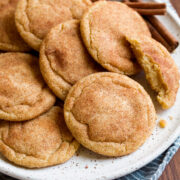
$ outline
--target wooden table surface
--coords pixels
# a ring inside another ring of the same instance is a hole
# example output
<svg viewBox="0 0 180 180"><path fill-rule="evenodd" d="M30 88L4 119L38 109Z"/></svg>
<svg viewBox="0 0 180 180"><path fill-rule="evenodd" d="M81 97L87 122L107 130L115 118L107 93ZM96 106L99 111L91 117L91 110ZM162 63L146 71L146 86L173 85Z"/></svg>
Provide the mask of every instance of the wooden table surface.
<svg viewBox="0 0 180 180"><path fill-rule="evenodd" d="M159 179L160 180L180 180L180 148L179 150L173 158L169 164L166 168L162 175ZM171 2L177 11L180 17L180 0L171 0Z"/></svg>
<svg viewBox="0 0 180 180"><path fill-rule="evenodd" d="M174 7L177 11L180 17L180 0L170 0Z"/></svg>

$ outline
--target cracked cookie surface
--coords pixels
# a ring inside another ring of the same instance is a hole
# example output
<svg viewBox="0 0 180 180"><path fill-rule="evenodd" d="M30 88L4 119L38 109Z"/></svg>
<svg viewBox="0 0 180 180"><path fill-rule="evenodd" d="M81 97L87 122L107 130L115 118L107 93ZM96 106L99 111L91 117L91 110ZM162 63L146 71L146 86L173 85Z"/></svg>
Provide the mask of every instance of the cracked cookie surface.
<svg viewBox="0 0 180 180"><path fill-rule="evenodd" d="M135 63L135 59L133 55L125 38L125 35L130 34L137 35L142 34L150 36L149 30L146 24L140 15L136 12L124 4L119 2L104 1L100 1L93 4L84 14L81 21L81 32L82 38L89 52L95 60L99 63L106 69L110 71L128 75L132 75L139 72L139 66Z"/></svg>
<svg viewBox="0 0 180 180"><path fill-rule="evenodd" d="M19 0L19 2L16 10L15 19L17 28L21 35L28 44L33 48L38 51L39 51L40 45L42 41L42 40L52 27L68 20L76 19L80 19L85 10L87 9L90 4L91 6L91 1L89 0L35 0L37 1L31 0Z"/></svg>
<svg viewBox="0 0 180 180"><path fill-rule="evenodd" d="M28 120L36 117L51 108L55 102L55 97L50 91L48 87L46 86L39 69L37 57L33 56L29 54L21 53L4 53L0 55L0 80L1 78L0 85L0 119L8 120L13 121L19 121Z"/></svg>
<svg viewBox="0 0 180 180"><path fill-rule="evenodd" d="M80 36L79 24L79 20L71 20L60 24L53 28L51 30L47 35L45 39L43 40L40 52L40 68L43 76L48 85L52 90L60 99L64 100L66 96L72 85L82 78L90 74L103 70L91 57L88 53L84 46Z"/></svg>
<svg viewBox="0 0 180 180"><path fill-rule="evenodd" d="M66 99L64 107L64 114L66 123L73 136L85 147L97 153L108 156L120 156L128 154L134 151L140 147L151 134L154 127L155 126L156 114L153 104L149 96L141 85L126 76L115 73L105 72L107 73L98 73L90 75L77 82L70 91Z"/></svg>
<svg viewBox="0 0 180 180"><path fill-rule="evenodd" d="M63 115L63 109L57 106L53 106L49 111L42 115L32 120L23 122L14 122L0 121L0 151L7 159L16 164L24 167L33 168L38 168L43 167L50 166L63 163L70 159L74 154L80 145L74 139L68 129L65 123Z"/></svg>
<svg viewBox="0 0 180 180"><path fill-rule="evenodd" d="M163 109L167 109L173 106L175 102L177 93L179 86L179 81L180 77L178 68L167 49L161 44L155 40L151 38L142 36L136 37L129 36L127 39L129 42L139 63L145 71L146 77L152 88L154 90L158 93L157 98L158 101L161 105Z"/></svg>
<svg viewBox="0 0 180 180"><path fill-rule="evenodd" d="M24 41L19 34L16 28L15 21L15 9L18 2L18 0L1 0L0 3L0 50L7 51L17 51L22 52L31 50L30 49L30 48Z"/></svg>

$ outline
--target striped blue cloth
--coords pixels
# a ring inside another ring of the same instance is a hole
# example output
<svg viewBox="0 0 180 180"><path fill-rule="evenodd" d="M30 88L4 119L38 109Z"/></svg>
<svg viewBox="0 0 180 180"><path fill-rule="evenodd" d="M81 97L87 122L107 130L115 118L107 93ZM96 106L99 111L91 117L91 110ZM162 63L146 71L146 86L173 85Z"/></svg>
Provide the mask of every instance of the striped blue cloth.
<svg viewBox="0 0 180 180"><path fill-rule="evenodd" d="M178 138L166 151L153 161L144 167L130 174L123 177L116 179L119 180L158 180L159 176L160 177L166 166L170 161L175 153L176 153L180 146L180 135Z"/></svg>
<svg viewBox="0 0 180 180"><path fill-rule="evenodd" d="M116 179L117 180L158 180L159 176L160 177L166 166L170 161L175 153L176 153L180 146L180 135L178 138L166 151L153 161L144 167L130 174L120 178ZM10 177L3 174L0 174L0 180L17 180L15 179Z"/></svg>

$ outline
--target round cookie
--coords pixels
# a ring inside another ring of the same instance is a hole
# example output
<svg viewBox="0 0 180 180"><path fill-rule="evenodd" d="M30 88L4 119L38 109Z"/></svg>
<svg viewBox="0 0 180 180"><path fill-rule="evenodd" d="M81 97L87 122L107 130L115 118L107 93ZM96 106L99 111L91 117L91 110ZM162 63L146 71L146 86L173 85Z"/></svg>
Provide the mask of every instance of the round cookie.
<svg viewBox="0 0 180 180"><path fill-rule="evenodd" d="M16 164L24 167L31 168L39 168L63 163L70 159L74 154L79 147L79 143L73 138L68 129L64 121L63 112L62 108L57 106L53 106L48 112L32 120L24 122L12 122L0 121L0 151L7 159Z"/></svg>
<svg viewBox="0 0 180 180"><path fill-rule="evenodd" d="M33 48L38 51L39 51L40 45L42 41L42 40L52 27L65 21L75 19L80 19L85 10L87 9L90 4L91 6L91 1L89 0L43 0L39 1L29 0L19 0L19 2L16 10L15 19L17 28L21 35L28 44Z"/></svg>
<svg viewBox="0 0 180 180"><path fill-rule="evenodd" d="M125 38L125 35L129 34L134 35L138 35L142 34L147 36L151 36L148 28L142 17L136 12L124 4L119 2L104 1L100 1L93 4L84 14L81 21L81 32L82 38L89 52L95 60L99 63L106 69L110 71L128 75L132 75L139 72L139 67L134 61L135 59L133 55Z"/></svg>
<svg viewBox="0 0 180 180"><path fill-rule="evenodd" d="M7 51L20 51L18 52L29 51L30 49L30 48L24 41L20 36L16 28L15 21L15 10L18 0L1 0L0 3L0 50Z"/></svg>
<svg viewBox="0 0 180 180"><path fill-rule="evenodd" d="M38 60L36 57L29 54L19 53L5 53L0 55L0 113L0 119L12 121L19 121L28 120L36 117L49 109L54 104L56 99L44 82L40 72L38 64Z"/></svg>
<svg viewBox="0 0 180 180"><path fill-rule="evenodd" d="M85 147L97 153L108 156L121 156L126 155L138 149L151 134L154 127L155 126L156 114L153 104L149 96L141 85L128 77L117 73L105 72L107 73L98 73L90 75L77 82L70 91L66 99L64 107L64 114L66 123L73 136Z"/></svg>
<svg viewBox="0 0 180 180"><path fill-rule="evenodd" d="M88 75L102 70L99 65L94 61L88 53L84 46L80 36L79 24L80 26L79 20L71 20L60 24L53 28L51 30L43 41L40 52L40 68L43 76L48 85L51 89L60 99L64 100L66 96L72 85L82 78Z"/></svg>
<svg viewBox="0 0 180 180"><path fill-rule="evenodd" d="M178 68L170 54L166 48L161 44L155 40L151 38L144 36L135 37L129 36L127 39L131 45L133 51L140 65L141 65L145 72L146 78L150 84L153 90L157 91L157 99L161 105L163 109L167 109L173 106L176 100L176 96L178 91L179 85L180 76Z"/></svg>

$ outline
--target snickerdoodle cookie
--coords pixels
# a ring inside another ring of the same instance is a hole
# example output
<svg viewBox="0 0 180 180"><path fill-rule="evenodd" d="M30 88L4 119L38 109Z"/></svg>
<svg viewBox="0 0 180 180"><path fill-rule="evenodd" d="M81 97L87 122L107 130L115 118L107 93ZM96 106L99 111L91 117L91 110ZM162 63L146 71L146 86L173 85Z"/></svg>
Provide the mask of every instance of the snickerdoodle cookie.
<svg viewBox="0 0 180 180"><path fill-rule="evenodd" d="M63 163L70 159L74 154L79 147L79 143L73 138L66 125L64 121L63 112L62 108L57 106L53 106L48 112L32 120L23 122L14 122L0 121L0 151L7 159L16 164L24 167L33 168L37 168L49 166Z"/></svg>
<svg viewBox="0 0 180 180"><path fill-rule="evenodd" d="M40 47L42 40L52 27L58 24L68 20L76 19L80 19L85 10L91 5L91 1L89 0L19 0L18 6L17 7L15 16L16 24L17 27L19 32L26 42L33 48L38 51Z"/></svg>
<svg viewBox="0 0 180 180"><path fill-rule="evenodd" d="M7 51L17 51L21 52L25 51L29 51L31 49L28 46L20 36L16 28L15 21L15 10L18 0L1 0L0 3L0 50Z"/></svg>
<svg viewBox="0 0 180 180"><path fill-rule="evenodd" d="M98 64L91 58L84 46L80 36L79 20L71 20L60 24L53 28L51 30L43 41L40 52L40 68L43 76L48 85L51 89L60 99L64 100L66 96L72 85L82 78L88 75L102 70Z"/></svg>
<svg viewBox="0 0 180 180"><path fill-rule="evenodd" d="M29 54L19 53L4 53L0 55L0 119L8 120L13 121L17 121L28 120L34 118L51 108L55 102L55 96L51 93L49 89L45 84L39 70L38 61L36 57Z"/></svg>
<svg viewBox="0 0 180 180"><path fill-rule="evenodd" d="M137 35L142 34L150 36L149 30L146 24L140 15L125 4L118 2L104 1L100 1L93 4L83 16L81 22L81 32L83 40L89 52L97 62L101 64L105 68L110 71L124 74L129 75L136 74L139 70L138 65L133 61L134 59L124 35L130 34Z"/></svg>
<svg viewBox="0 0 180 180"><path fill-rule="evenodd" d="M70 91L66 99L64 107L64 114L66 123L72 134L82 145L95 152L103 155L112 156L120 156L128 154L134 151L141 146L150 135L155 125L156 113L152 102L149 96L141 85L128 77L117 73L104 72L106 73L96 73L88 76L82 79L75 84Z"/></svg>
<svg viewBox="0 0 180 180"><path fill-rule="evenodd" d="M161 44L155 40L151 38L142 36L136 37L129 36L127 39L131 45L133 51L139 63L145 71L146 77L152 88L154 90L158 93L157 98L163 109L171 108L170 107L174 104L179 86L179 74L178 69L175 63L167 49Z"/></svg>

